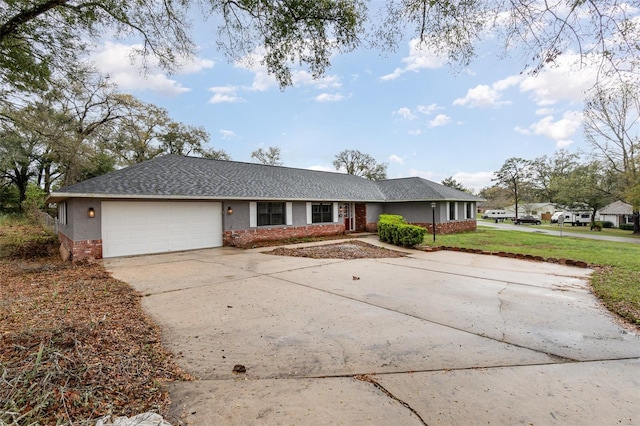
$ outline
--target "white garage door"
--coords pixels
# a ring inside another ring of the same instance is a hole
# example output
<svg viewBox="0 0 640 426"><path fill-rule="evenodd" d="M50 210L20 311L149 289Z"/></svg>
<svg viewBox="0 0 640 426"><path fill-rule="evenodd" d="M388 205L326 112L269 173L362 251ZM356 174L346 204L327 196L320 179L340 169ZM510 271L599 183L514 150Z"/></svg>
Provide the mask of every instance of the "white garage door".
<svg viewBox="0 0 640 426"><path fill-rule="evenodd" d="M222 246L222 208L220 202L149 202L127 201L104 201L101 207L102 245L103 257L111 257L185 250Z"/></svg>

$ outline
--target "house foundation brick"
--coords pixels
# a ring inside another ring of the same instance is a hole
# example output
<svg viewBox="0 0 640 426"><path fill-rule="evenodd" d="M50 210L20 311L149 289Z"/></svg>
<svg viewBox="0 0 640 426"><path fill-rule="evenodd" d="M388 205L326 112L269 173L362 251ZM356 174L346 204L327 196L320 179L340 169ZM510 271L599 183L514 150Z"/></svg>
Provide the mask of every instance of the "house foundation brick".
<svg viewBox="0 0 640 426"><path fill-rule="evenodd" d="M260 228L244 230L229 230L224 232L223 239L224 246L242 247L246 247L259 242L284 240L294 238L314 237L344 234L345 230L344 224L327 224L325 225L300 226L265 228Z"/></svg>
<svg viewBox="0 0 640 426"><path fill-rule="evenodd" d="M75 261L87 259L102 259L102 240L84 240L74 241L61 232L59 232L58 237L62 245L64 245L71 255L71 260Z"/></svg>

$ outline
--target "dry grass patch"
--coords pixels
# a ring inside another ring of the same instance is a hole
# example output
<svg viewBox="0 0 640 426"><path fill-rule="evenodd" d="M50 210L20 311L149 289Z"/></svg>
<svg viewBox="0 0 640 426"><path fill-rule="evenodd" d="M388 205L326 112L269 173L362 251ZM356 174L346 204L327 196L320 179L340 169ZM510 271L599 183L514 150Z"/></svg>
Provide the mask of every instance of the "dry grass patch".
<svg viewBox="0 0 640 426"><path fill-rule="evenodd" d="M170 402L165 381L189 379L176 365L160 343L158 327L146 316L141 307L139 294L126 284L112 278L101 265L88 263L73 264L61 262L56 250L47 249L47 254L42 256L42 248L31 250L32 241L25 238L26 246L18 245L0 261L0 413L0 424L93 424L96 418L109 414L130 416L144 411L167 412Z"/></svg>

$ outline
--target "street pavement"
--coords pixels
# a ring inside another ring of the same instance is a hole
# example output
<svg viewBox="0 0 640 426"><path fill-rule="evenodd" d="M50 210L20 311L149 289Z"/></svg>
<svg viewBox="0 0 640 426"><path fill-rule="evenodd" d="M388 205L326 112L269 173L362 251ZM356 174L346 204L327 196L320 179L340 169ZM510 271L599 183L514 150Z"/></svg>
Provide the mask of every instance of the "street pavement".
<svg viewBox="0 0 640 426"><path fill-rule="evenodd" d="M581 233L568 231L567 228L571 228L571 226L558 226L558 230L552 230L544 229L536 225L515 225L509 222L498 222L478 221L478 226L483 227L481 226L508 231L516 231L537 233L571 238L572 237L576 238L629 243L640 244L640 238L625 237L621 237L605 235L601 235L597 231L586 233Z"/></svg>

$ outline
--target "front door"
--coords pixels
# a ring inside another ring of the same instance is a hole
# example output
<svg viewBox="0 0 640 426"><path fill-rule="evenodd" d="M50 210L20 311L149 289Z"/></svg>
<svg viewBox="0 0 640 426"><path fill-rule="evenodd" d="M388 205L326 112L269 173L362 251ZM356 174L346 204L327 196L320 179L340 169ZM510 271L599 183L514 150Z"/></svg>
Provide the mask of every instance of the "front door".
<svg viewBox="0 0 640 426"><path fill-rule="evenodd" d="M353 203L347 203L342 206L344 223L345 227L345 231L348 232L355 230L355 207Z"/></svg>

